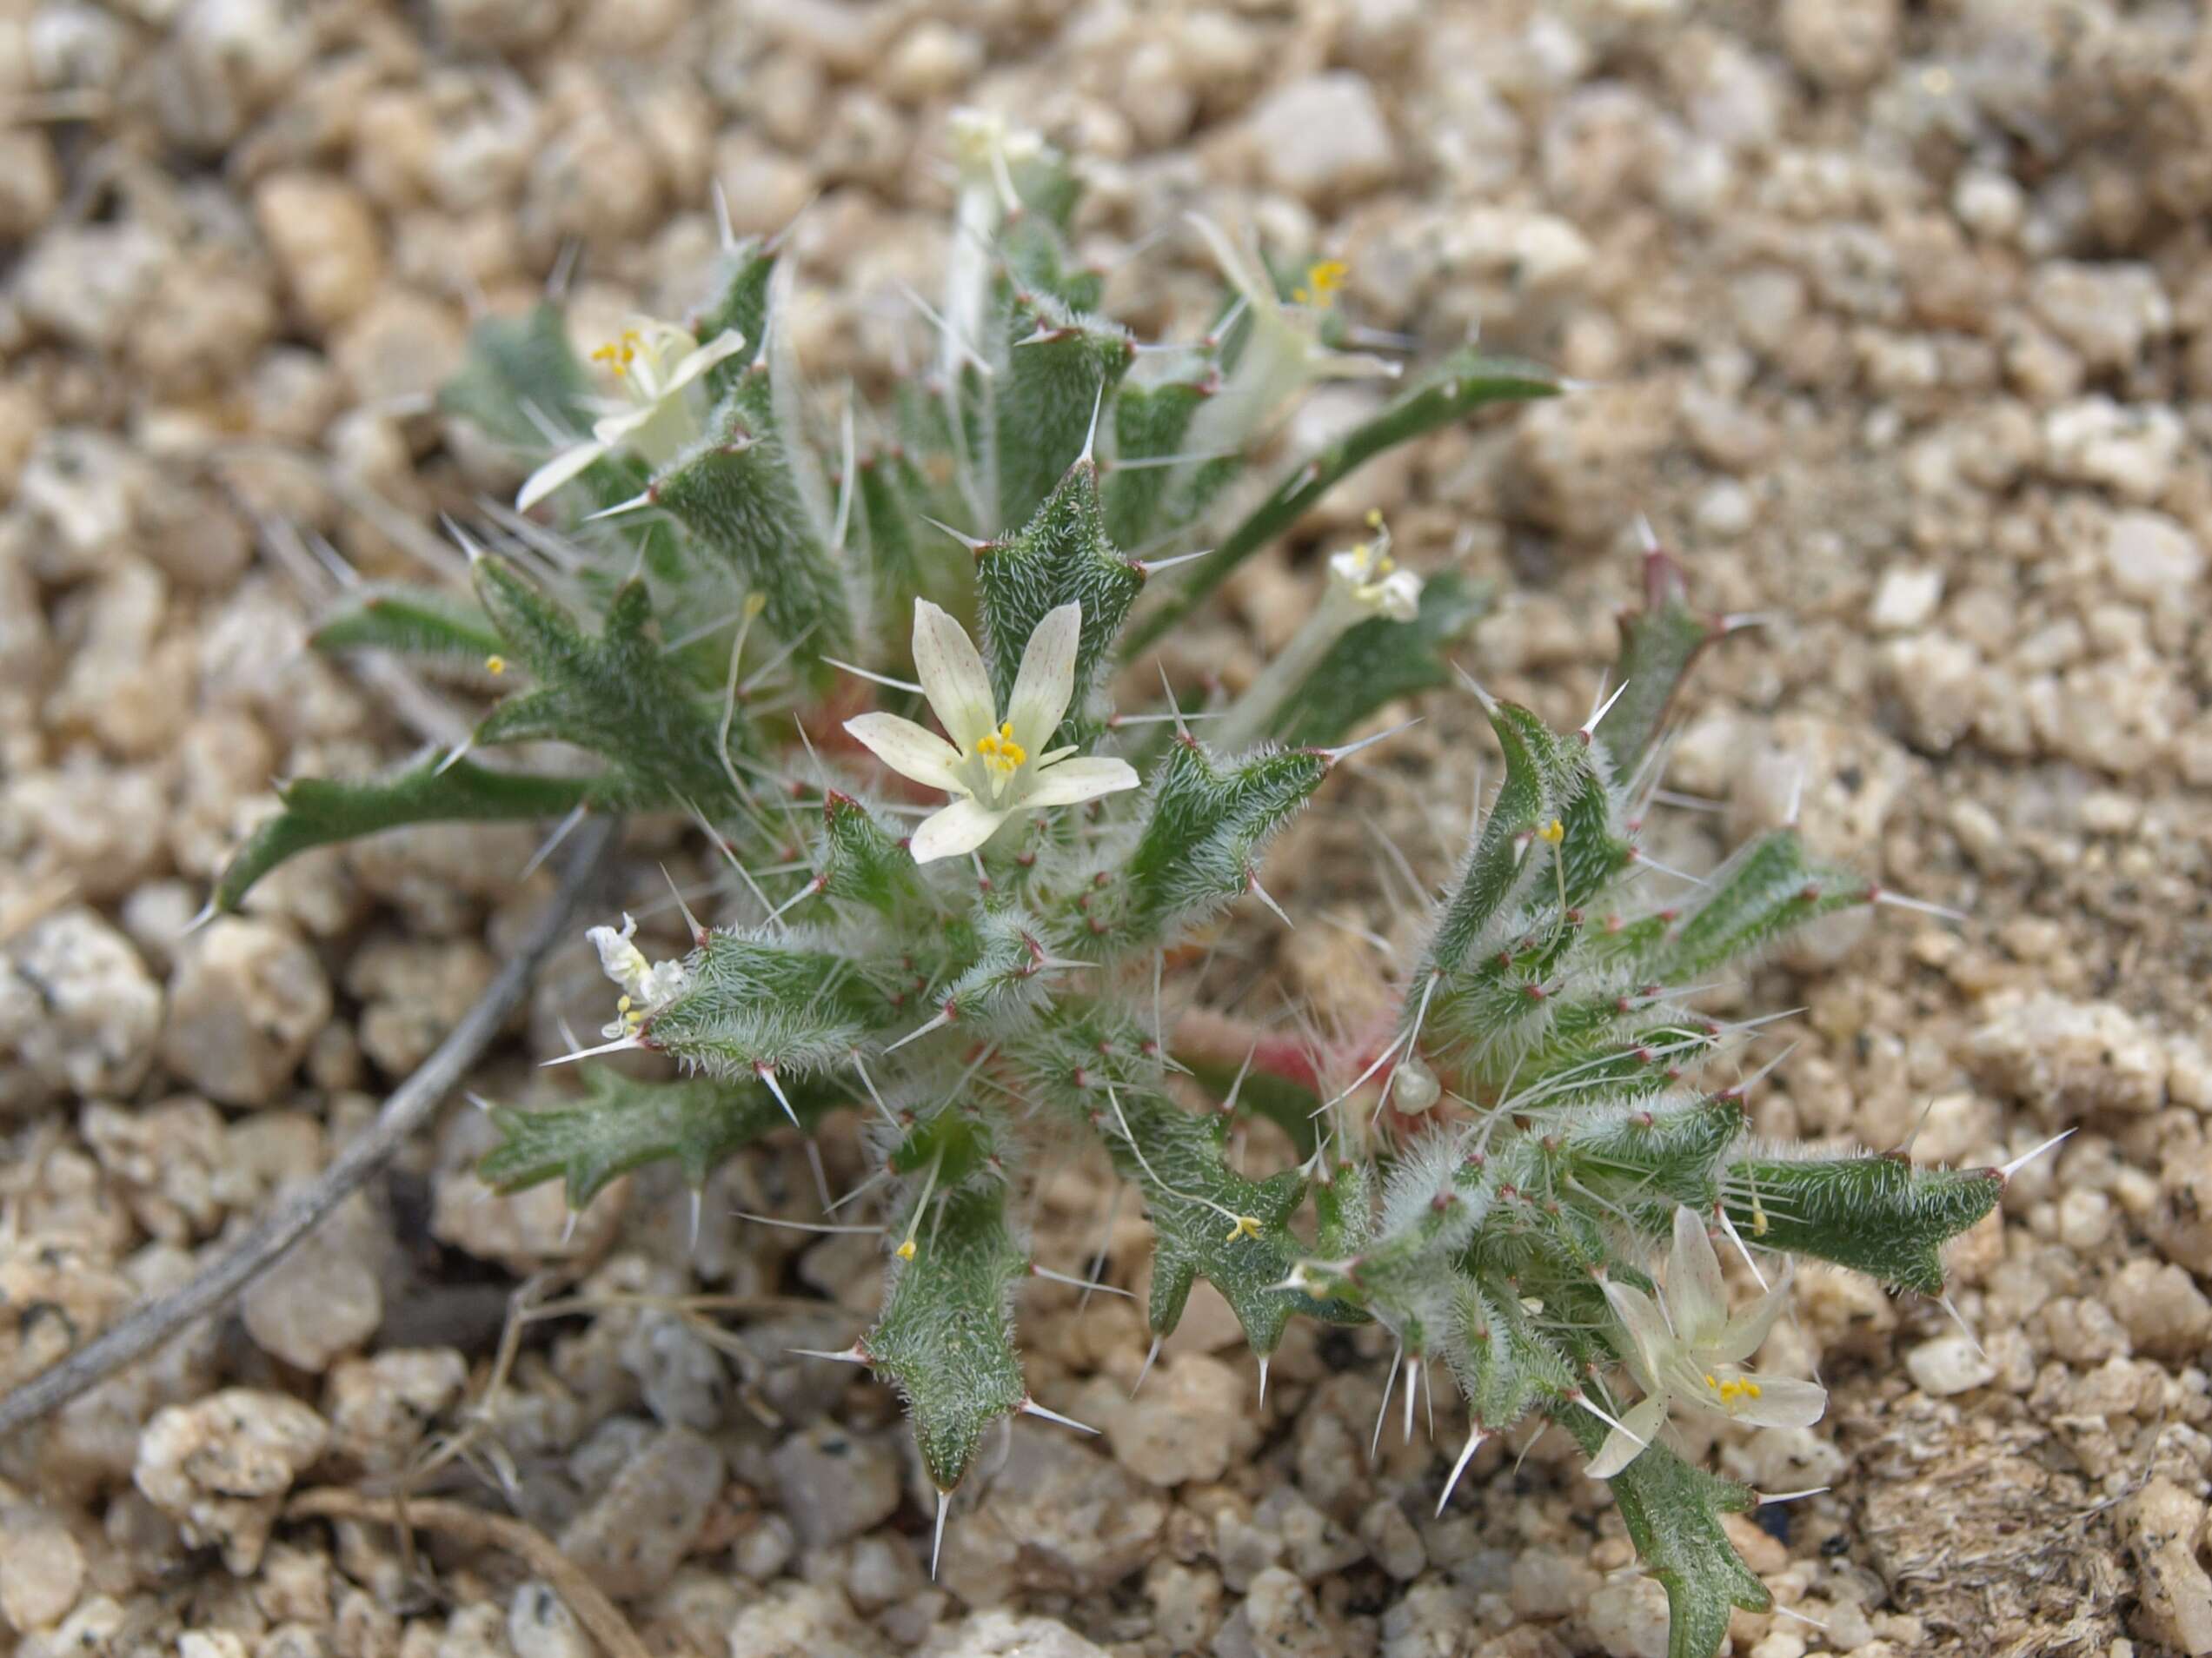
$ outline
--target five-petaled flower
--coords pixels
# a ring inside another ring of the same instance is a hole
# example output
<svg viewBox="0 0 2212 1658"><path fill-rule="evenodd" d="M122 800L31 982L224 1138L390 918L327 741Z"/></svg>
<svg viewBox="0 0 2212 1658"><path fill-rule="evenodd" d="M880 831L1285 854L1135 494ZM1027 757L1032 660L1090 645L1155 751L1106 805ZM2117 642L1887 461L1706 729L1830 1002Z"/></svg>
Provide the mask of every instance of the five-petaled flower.
<svg viewBox="0 0 2212 1658"><path fill-rule="evenodd" d="M847 721L844 729L896 773L955 797L918 826L908 845L917 865L980 848L1013 812L1039 807L1073 805L1138 786L1141 779L1126 761L1110 758L1073 758L1074 746L1046 748L1072 701L1082 618L1079 604L1069 603L1047 613L1027 641L1006 711L998 713L990 679L974 644L952 615L927 600L916 599L912 652L924 693L950 740L898 715L874 712Z"/></svg>
<svg viewBox="0 0 2212 1658"><path fill-rule="evenodd" d="M588 930L587 938L598 952L603 973L623 989L615 1019L602 1029L602 1035L614 1040L636 1034L645 1019L688 985L689 970L679 958L653 964L633 941L637 928L634 919L626 912L621 930L601 925Z"/></svg>
<svg viewBox="0 0 2212 1658"><path fill-rule="evenodd" d="M1684 1406L1761 1427L1808 1427L1824 1412L1827 1394L1818 1384L1794 1378L1762 1376L1744 1368L1787 1303L1790 1281L1784 1274L1744 1311L1730 1317L1718 1260L1702 1219L1688 1207L1677 1207L1661 1297L1608 1279L1603 1289L1626 1338L1626 1363L1645 1395L1610 1435L1588 1469L1594 1477L1610 1478L1624 1469L1662 1429L1672 1407Z"/></svg>
<svg viewBox="0 0 2212 1658"><path fill-rule="evenodd" d="M559 451L526 481L516 498L516 508L525 511L613 453L635 454L654 469L660 468L703 435L710 400L705 377L711 369L745 348L744 335L730 329L703 344L674 324L641 318L617 340L592 354L623 395L621 400L603 400L590 438Z"/></svg>

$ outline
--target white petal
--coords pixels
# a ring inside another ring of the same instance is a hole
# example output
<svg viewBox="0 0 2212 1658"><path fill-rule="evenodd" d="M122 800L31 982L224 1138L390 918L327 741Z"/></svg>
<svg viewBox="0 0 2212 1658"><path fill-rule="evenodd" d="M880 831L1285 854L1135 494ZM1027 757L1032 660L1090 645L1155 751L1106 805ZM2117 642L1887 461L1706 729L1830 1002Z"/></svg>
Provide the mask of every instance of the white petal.
<svg viewBox="0 0 2212 1658"><path fill-rule="evenodd" d="M1075 664L1081 633L1081 607L1077 602L1055 607L1044 617L1027 641L1010 698L1007 720L1013 725L1016 741L1028 750L1041 751L1062 720L1073 695Z"/></svg>
<svg viewBox="0 0 2212 1658"><path fill-rule="evenodd" d="M1727 1296L1717 1255L1711 1244L1703 1218L1685 1205L1676 1207L1673 1235L1664 1293L1677 1336L1683 1345L1694 1352L1704 1352L1720 1339L1728 1322Z"/></svg>
<svg viewBox="0 0 2212 1658"><path fill-rule="evenodd" d="M628 407L594 421L594 438L604 448L611 449L621 446L625 439L653 421L661 411L656 401Z"/></svg>
<svg viewBox="0 0 2212 1658"><path fill-rule="evenodd" d="M515 510L526 511L589 468L605 456L609 446L598 441L580 443L561 451L534 472L523 484L515 499Z"/></svg>
<svg viewBox="0 0 2212 1658"><path fill-rule="evenodd" d="M1758 1397L1740 1397L1731 1413L1735 1419L1762 1427L1809 1427L1822 1419L1828 1398L1825 1389L1815 1383L1794 1377L1747 1377L1760 1389Z"/></svg>
<svg viewBox="0 0 2212 1658"><path fill-rule="evenodd" d="M1790 1303L1792 1277L1786 1270L1755 1303L1731 1319L1709 1349L1711 1358L1724 1363L1740 1363L1750 1357L1764 1342L1775 1322Z"/></svg>
<svg viewBox="0 0 2212 1658"><path fill-rule="evenodd" d="M1027 806L1069 806L1110 793L1139 786L1142 779L1126 761L1112 758L1081 758L1066 759L1038 773L1020 803Z"/></svg>
<svg viewBox="0 0 2212 1658"><path fill-rule="evenodd" d="M1609 1279L1602 1285L1604 1295L1630 1339L1631 1350L1626 1356L1639 1382L1648 1389L1656 1389L1677 1342L1657 1303L1643 1291Z"/></svg>
<svg viewBox="0 0 2212 1658"><path fill-rule="evenodd" d="M1611 1430L1598 1456L1589 1463L1586 1472L1594 1478L1611 1478L1622 1472L1662 1432L1667 1418L1667 1402L1664 1396L1653 1395L1640 1402L1624 1416L1621 1427Z"/></svg>
<svg viewBox="0 0 2212 1658"><path fill-rule="evenodd" d="M989 679L979 653L963 628L947 611L919 597L915 601L913 652L918 674L929 703L961 753L972 753L976 740L995 730L994 700Z"/></svg>
<svg viewBox="0 0 2212 1658"><path fill-rule="evenodd" d="M913 721L886 713L869 713L844 722L847 732L895 772L915 781L951 793L963 793L955 771L960 759L958 752L940 737Z"/></svg>
<svg viewBox="0 0 2212 1658"><path fill-rule="evenodd" d="M918 865L969 852L985 843L1010 814L1010 809L988 807L969 796L961 796L918 826L908 844L911 855Z"/></svg>
<svg viewBox="0 0 2212 1658"><path fill-rule="evenodd" d="M1273 313L1281 308L1273 282L1265 277L1264 263L1253 250L1234 240L1212 220L1194 213L1186 216L1190 223L1196 229L1229 283L1245 299L1256 312Z"/></svg>
<svg viewBox="0 0 2212 1658"><path fill-rule="evenodd" d="M675 366L661 394L665 396L674 395L722 361L741 351L747 344L745 336L736 329L727 329L713 340L689 351Z"/></svg>

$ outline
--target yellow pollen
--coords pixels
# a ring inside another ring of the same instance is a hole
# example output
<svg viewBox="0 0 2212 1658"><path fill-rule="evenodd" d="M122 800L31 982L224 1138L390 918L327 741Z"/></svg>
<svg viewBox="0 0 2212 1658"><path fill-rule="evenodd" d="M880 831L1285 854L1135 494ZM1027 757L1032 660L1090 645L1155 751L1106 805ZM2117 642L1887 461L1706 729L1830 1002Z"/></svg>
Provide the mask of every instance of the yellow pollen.
<svg viewBox="0 0 2212 1658"><path fill-rule="evenodd" d="M508 665L506 660L502 655L494 653L487 656L484 662L484 667L487 672L495 677L503 675Z"/></svg>
<svg viewBox="0 0 2212 1658"><path fill-rule="evenodd" d="M1251 1216L1238 1216L1233 1217L1233 1224L1224 1242L1232 1242L1240 1237L1259 1237L1261 1224L1258 1218Z"/></svg>
<svg viewBox="0 0 2212 1658"><path fill-rule="evenodd" d="M633 1006L633 998L626 993L618 1000L618 1012L628 1013Z"/></svg>
<svg viewBox="0 0 2212 1658"><path fill-rule="evenodd" d="M1563 821L1556 818L1537 831L1538 838L1550 845L1558 846L1563 841L1564 833Z"/></svg>
<svg viewBox="0 0 2212 1658"><path fill-rule="evenodd" d="M1371 508L1365 516L1365 521L1370 528L1378 530L1383 527L1384 515L1379 508Z"/></svg>
<svg viewBox="0 0 2212 1658"><path fill-rule="evenodd" d="M618 378L623 375L634 361L641 337L635 330L625 330L619 339L601 346L591 353L591 361L603 365L610 374Z"/></svg>
<svg viewBox="0 0 2212 1658"><path fill-rule="evenodd" d="M1747 1379L1739 1384L1744 1393L1751 1398L1756 1399L1761 1396L1761 1389L1757 1383Z"/></svg>
<svg viewBox="0 0 2212 1658"><path fill-rule="evenodd" d="M1704 1381L1709 1389L1717 1389L1719 1386L1717 1380L1712 1374L1709 1373L1704 1376Z"/></svg>
<svg viewBox="0 0 2212 1658"><path fill-rule="evenodd" d="M898 1257L903 1261L912 1261L917 1251L916 1241L909 1237L899 1246L895 1252Z"/></svg>
<svg viewBox="0 0 2212 1658"><path fill-rule="evenodd" d="M1293 300L1300 304L1311 303L1325 309L1332 304L1335 293L1343 286L1349 271L1348 264L1341 261L1326 260L1314 262L1306 271L1305 286L1293 290Z"/></svg>
<svg viewBox="0 0 2212 1658"><path fill-rule="evenodd" d="M984 759L991 769L1001 775L1010 775L1026 763L1028 757L1026 749L1014 740L1013 730L1010 722L1002 722L996 733L987 734L975 743L974 752Z"/></svg>

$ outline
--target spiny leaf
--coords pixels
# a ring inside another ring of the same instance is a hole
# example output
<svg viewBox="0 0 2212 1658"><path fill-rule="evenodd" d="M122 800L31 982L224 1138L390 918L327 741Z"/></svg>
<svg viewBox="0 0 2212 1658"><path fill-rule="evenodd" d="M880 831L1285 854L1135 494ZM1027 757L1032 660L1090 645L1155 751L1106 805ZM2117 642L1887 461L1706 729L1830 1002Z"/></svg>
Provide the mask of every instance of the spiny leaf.
<svg viewBox="0 0 2212 1658"><path fill-rule="evenodd" d="M1327 756L1313 750L1285 750L1256 755L1226 771L1218 768L1195 739L1179 739L1172 743L1155 772L1145 826L1126 866L1123 879L1125 932L1113 941L1126 946L1152 938L1171 923L1188 924L1250 889L1263 845L1310 799L1330 769Z"/></svg>
<svg viewBox="0 0 2212 1658"><path fill-rule="evenodd" d="M601 1066L583 1072L588 1098L580 1104L528 1110L502 1106L492 1113L502 1140L479 1162L479 1177L502 1193L515 1191L557 1177L563 1180L570 1208L581 1210L615 1177L653 1162L674 1161L693 1188L701 1187L714 1167L745 1145L789 1120L771 1091L757 1082L732 1084L700 1078L658 1084L632 1080ZM806 1119L818 1113L821 1099L808 1096Z"/></svg>
<svg viewBox="0 0 2212 1658"><path fill-rule="evenodd" d="M822 892L830 898L856 901L886 915L918 892L913 860L900 839L894 838L866 808L849 797L832 789L825 794L822 857L817 872Z"/></svg>
<svg viewBox="0 0 2212 1658"><path fill-rule="evenodd" d="M860 1343L871 1366L894 1387L907 1404L925 1469L940 1492L956 1488L970 1466L986 1426L1023 1405L1028 1394L1014 1346L1010 1303L1012 1289L1026 1268L1026 1256L1006 1229L1004 1186L992 1181L946 1194L933 1213L921 1217L913 1258L892 1265L883 1311Z"/></svg>
<svg viewBox="0 0 2212 1658"><path fill-rule="evenodd" d="M746 341L747 348L714 366L707 377L707 387L717 400L726 395L759 358L767 331L771 286L779 253L757 237L746 237L719 256L711 296L694 315L689 330L702 344L734 329Z"/></svg>
<svg viewBox="0 0 2212 1658"><path fill-rule="evenodd" d="M1452 674L1446 653L1486 607L1485 589L1451 571L1431 576L1423 587L1418 615L1409 623L1374 616L1344 633L1295 695L1286 700L1272 735L1288 745L1317 747L1334 744L1391 700L1449 685Z"/></svg>
<svg viewBox="0 0 2212 1658"><path fill-rule="evenodd" d="M1687 1464L1663 1444L1654 1442L1609 1483L1638 1555L1667 1593L1670 1608L1669 1658L1713 1658L1726 1635L1734 1608L1762 1612L1772 1605L1771 1594L1740 1558L1717 1519L1723 1512L1747 1513L1756 1503L1750 1489ZM1578 1409L1555 1412L1589 1456L1595 1456L1606 1436L1604 1425Z"/></svg>
<svg viewBox="0 0 2212 1658"><path fill-rule="evenodd" d="M1454 354L1424 374L1378 413L1296 468L1207 557L1193 564L1172 598L1152 611L1133 629L1123 652L1126 657L1154 642L1214 589L1244 560L1285 531L1336 483L1375 454L1425 434L1491 403L1553 396L1561 388L1555 374L1531 364L1483 355L1471 348Z"/></svg>
<svg viewBox="0 0 2212 1658"><path fill-rule="evenodd" d="M480 663L501 652L503 641L480 607L442 591L419 587L379 587L352 596L314 633L311 642L318 650L383 649L412 656Z"/></svg>
<svg viewBox="0 0 2212 1658"><path fill-rule="evenodd" d="M583 432L590 424L588 376L569 348L561 312L550 303L540 302L521 316L488 316L474 325L462 368L438 392L439 408L468 421L521 454L541 454L552 446L544 428L530 416L534 409L556 432Z"/></svg>
<svg viewBox="0 0 2212 1658"><path fill-rule="evenodd" d="M2003 1179L1995 1169L1956 1171L1916 1168L1900 1157L1868 1156L1830 1159L1744 1158L1728 1166L1724 1179L1725 1210L1748 1241L1863 1270L1891 1286L1934 1296L1943 1292L1941 1247L1988 1215L2003 1193Z"/></svg>
<svg viewBox="0 0 2212 1658"><path fill-rule="evenodd" d="M457 820L511 820L556 817L599 798L595 780L496 772L465 761L442 762L432 755L382 779L355 781L309 779L298 780L280 792L283 810L258 827L226 864L210 901L217 912L234 912L250 887L270 869L301 852L415 823Z"/></svg>
<svg viewBox="0 0 2212 1658"><path fill-rule="evenodd" d="M1690 607L1681 567L1664 553L1654 550L1645 556L1644 609L1621 616L1622 644L1613 682L1623 688L1596 737L1612 763L1614 778L1624 780L1633 774L1649 752L1678 686L1697 653L1723 631L1720 622Z"/></svg>
<svg viewBox="0 0 2212 1658"><path fill-rule="evenodd" d="M840 1061L855 1048L873 1045L893 1009L842 952L806 946L800 934L775 935L717 929L686 958L685 987L649 1012L638 1032L644 1045L722 1078L742 1078L762 1072L815 1071Z"/></svg>
<svg viewBox="0 0 2212 1658"><path fill-rule="evenodd" d="M1846 868L1811 858L1794 828L1776 830L1744 847L1706 881L1704 899L1656 949L1643 968L1654 980L1680 982L1702 975L1771 943L1786 932L1837 911L1861 906L1871 900L1870 884Z"/></svg>
<svg viewBox="0 0 2212 1658"><path fill-rule="evenodd" d="M1131 548L1149 542L1158 528L1174 468L1160 465L1128 465L1133 461L1158 461L1181 451L1194 414L1208 394L1203 381L1185 380L1144 387L1125 381L1112 401L1114 464L1107 472L1103 488L1106 532L1116 545Z"/></svg>
<svg viewBox="0 0 2212 1658"><path fill-rule="evenodd" d="M478 727L480 745L552 739L572 743L603 757L613 769L602 793L619 793L627 806L666 808L693 805L710 812L734 810L742 799L722 745L718 718L648 633L653 607L644 582L630 582L615 594L599 637L587 636L564 609L497 559L483 558L475 567L478 593L509 649L536 680L535 686L503 701Z"/></svg>

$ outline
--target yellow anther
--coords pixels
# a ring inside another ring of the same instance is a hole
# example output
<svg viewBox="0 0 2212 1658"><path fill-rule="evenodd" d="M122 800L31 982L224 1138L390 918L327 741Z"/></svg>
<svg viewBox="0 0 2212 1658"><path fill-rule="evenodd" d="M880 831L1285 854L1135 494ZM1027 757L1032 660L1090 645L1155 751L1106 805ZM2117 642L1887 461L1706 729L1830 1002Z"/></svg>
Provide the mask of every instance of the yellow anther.
<svg viewBox="0 0 2212 1658"><path fill-rule="evenodd" d="M1555 818L1537 831L1538 838L1550 845L1558 846L1563 841L1564 834L1564 824L1561 819Z"/></svg>
<svg viewBox="0 0 2212 1658"><path fill-rule="evenodd" d="M1757 1193L1752 1193L1752 1229L1754 1236L1764 1237L1769 1230L1770 1223Z"/></svg>
<svg viewBox="0 0 2212 1658"><path fill-rule="evenodd" d="M618 1012L627 1013L630 1011L634 1004L632 996L626 994L619 998L618 1005Z"/></svg>
<svg viewBox="0 0 2212 1658"><path fill-rule="evenodd" d="M1716 1376L1709 1373L1704 1376L1704 1379L1709 1389L1718 1389L1720 1385Z"/></svg>
<svg viewBox="0 0 2212 1658"><path fill-rule="evenodd" d="M1365 522L1372 529L1380 530L1384 524L1384 515L1379 508L1371 508L1365 515Z"/></svg>
<svg viewBox="0 0 2212 1658"><path fill-rule="evenodd" d="M986 734L976 742L973 751L984 759L992 769L1002 775L1010 775L1026 762L1026 750L1014 739L1013 731L1010 722L1002 722L997 733Z"/></svg>
<svg viewBox="0 0 2212 1658"><path fill-rule="evenodd" d="M1757 1383L1747 1379L1739 1383L1743 1392L1751 1398L1756 1399L1761 1396L1761 1389Z"/></svg>
<svg viewBox="0 0 2212 1658"><path fill-rule="evenodd" d="M896 1256L902 1261L910 1261L914 1258L917 1250L916 1241L910 1237L903 1242L895 1251Z"/></svg>
<svg viewBox="0 0 2212 1658"><path fill-rule="evenodd" d="M1240 1237L1257 1237L1260 1236L1261 1223L1257 1217L1247 1216L1238 1216L1233 1218L1233 1224L1224 1242L1232 1242Z"/></svg>
<svg viewBox="0 0 2212 1658"><path fill-rule="evenodd" d="M1374 567L1377 574L1389 575L1396 567L1394 559L1386 554L1376 560Z"/></svg>
<svg viewBox="0 0 2212 1658"><path fill-rule="evenodd" d="M744 602L743 608L747 618L756 618L767 608L767 598L765 593L756 591L748 594Z"/></svg>
<svg viewBox="0 0 2212 1658"><path fill-rule="evenodd" d="M508 666L505 657L497 653L493 653L487 656L484 661L484 667L487 672L495 677L504 674Z"/></svg>
<svg viewBox="0 0 2212 1658"><path fill-rule="evenodd" d="M1325 308L1333 302L1333 295L1343 285L1348 275L1349 268L1343 261L1324 260L1310 265L1305 274L1305 285L1293 291L1293 300L1301 304L1309 303Z"/></svg>

